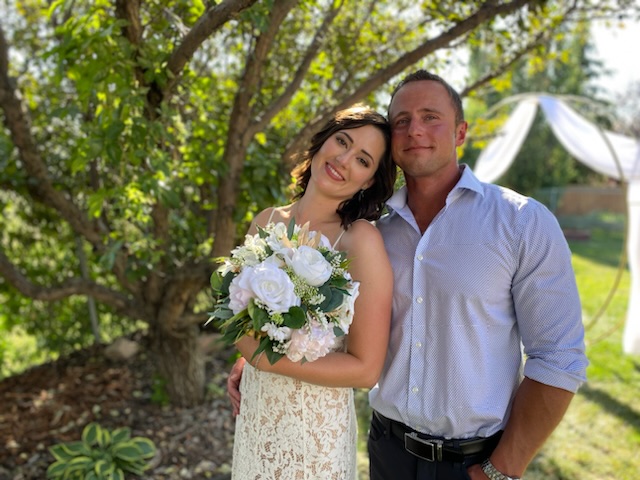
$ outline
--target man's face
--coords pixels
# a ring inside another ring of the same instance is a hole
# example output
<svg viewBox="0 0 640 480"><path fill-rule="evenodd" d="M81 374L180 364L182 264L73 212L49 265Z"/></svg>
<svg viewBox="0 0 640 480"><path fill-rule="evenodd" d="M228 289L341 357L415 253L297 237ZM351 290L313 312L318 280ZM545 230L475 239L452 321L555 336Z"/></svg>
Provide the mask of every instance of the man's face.
<svg viewBox="0 0 640 480"><path fill-rule="evenodd" d="M456 125L454 107L445 87L436 81L422 80L407 83L395 95L390 105L389 114L392 131L392 152L394 160L408 176L414 177L429 176L446 167L457 167L456 148L464 142L467 126L466 121Z"/></svg>

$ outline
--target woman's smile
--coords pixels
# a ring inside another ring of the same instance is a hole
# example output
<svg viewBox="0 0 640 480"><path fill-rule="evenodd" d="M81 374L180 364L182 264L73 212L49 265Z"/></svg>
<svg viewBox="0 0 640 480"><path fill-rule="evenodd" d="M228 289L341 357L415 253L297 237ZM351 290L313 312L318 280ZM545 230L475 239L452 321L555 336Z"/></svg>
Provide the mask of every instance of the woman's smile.
<svg viewBox="0 0 640 480"><path fill-rule="evenodd" d="M328 175L332 178L338 181L344 181L344 178L337 170L333 165L327 162L325 165L325 169Z"/></svg>

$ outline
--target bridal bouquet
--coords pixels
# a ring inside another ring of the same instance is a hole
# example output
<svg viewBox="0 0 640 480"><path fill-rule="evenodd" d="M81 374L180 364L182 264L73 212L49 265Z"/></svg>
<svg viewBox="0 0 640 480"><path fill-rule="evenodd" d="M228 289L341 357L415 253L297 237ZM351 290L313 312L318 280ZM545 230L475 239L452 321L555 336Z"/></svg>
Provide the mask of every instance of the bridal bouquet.
<svg viewBox="0 0 640 480"><path fill-rule="evenodd" d="M329 353L336 344L337 338L347 334L353 318L355 300L358 295L359 283L353 280L347 270L346 254L321 244L321 232L310 231L308 223L300 227L292 220L288 226L283 223L270 223L264 228L259 227L256 235L246 235L244 243L233 250L230 256L219 259L221 266L211 277L211 285L217 297L216 305L207 322L215 321L222 333L222 340L227 344L233 344L244 335L251 335L260 341L254 356L264 351L272 365L285 355L292 361L313 361Z"/></svg>

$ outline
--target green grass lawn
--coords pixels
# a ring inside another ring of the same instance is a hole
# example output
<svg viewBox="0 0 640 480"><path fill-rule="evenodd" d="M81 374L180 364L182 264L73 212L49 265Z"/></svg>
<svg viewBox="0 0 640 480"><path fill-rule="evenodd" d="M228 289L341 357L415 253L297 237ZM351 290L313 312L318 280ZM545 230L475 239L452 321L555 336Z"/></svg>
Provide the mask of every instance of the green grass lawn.
<svg viewBox="0 0 640 480"><path fill-rule="evenodd" d="M587 353L590 363L587 372L588 382L575 397L564 419L529 467L524 478L528 480L640 480L640 356L625 355L622 351L622 340L629 290L629 276L626 267L617 281L625 227L622 216L600 215L575 219L560 219L563 225L589 232L589 240L570 241L577 281L583 305L583 319L585 324ZM370 412L365 391L357 391L357 403L360 419L360 480L368 480L368 461L366 451L366 437Z"/></svg>

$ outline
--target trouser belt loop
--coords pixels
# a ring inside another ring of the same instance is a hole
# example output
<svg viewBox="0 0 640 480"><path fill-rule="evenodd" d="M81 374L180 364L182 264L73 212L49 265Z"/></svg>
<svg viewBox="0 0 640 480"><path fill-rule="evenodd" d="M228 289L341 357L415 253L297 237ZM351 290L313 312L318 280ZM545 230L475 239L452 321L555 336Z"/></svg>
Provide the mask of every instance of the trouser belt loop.
<svg viewBox="0 0 640 480"><path fill-rule="evenodd" d="M380 414L374 410L373 413L373 417L381 424L383 428L384 436L387 439L391 438L393 434L392 429L392 421L388 418Z"/></svg>

